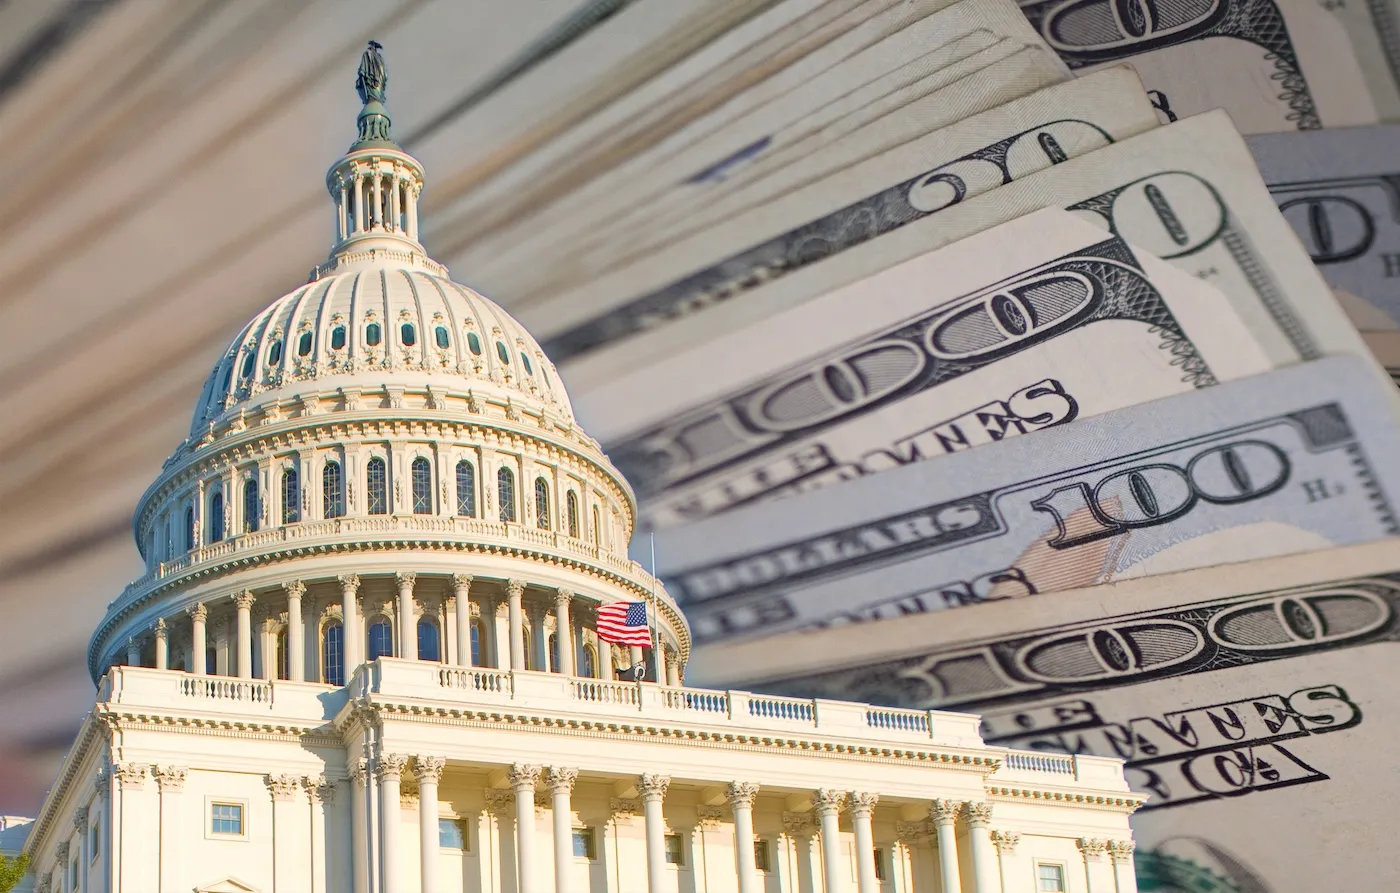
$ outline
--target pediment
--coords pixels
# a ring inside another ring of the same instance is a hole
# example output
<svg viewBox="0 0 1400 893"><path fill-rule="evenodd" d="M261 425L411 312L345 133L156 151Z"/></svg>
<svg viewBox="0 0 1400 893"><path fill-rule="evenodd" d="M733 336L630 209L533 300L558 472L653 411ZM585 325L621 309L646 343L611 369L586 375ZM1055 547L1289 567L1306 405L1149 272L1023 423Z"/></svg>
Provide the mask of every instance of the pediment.
<svg viewBox="0 0 1400 893"><path fill-rule="evenodd" d="M260 893L259 888L233 877L228 877L218 881L196 887L193 893Z"/></svg>

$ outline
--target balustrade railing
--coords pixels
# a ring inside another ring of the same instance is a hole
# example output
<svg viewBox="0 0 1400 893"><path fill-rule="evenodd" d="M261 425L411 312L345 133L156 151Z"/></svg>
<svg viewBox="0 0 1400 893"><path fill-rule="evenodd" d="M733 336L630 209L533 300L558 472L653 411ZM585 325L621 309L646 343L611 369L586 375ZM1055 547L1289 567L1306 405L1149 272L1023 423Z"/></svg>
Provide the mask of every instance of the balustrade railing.
<svg viewBox="0 0 1400 893"><path fill-rule="evenodd" d="M866 724L872 728L925 733L932 731L928 713L921 711L880 708L873 708L866 711Z"/></svg>
<svg viewBox="0 0 1400 893"><path fill-rule="evenodd" d="M570 688L573 699L591 703L613 704L631 707L640 707L640 691L635 683L612 682L579 677L570 679Z"/></svg>
<svg viewBox="0 0 1400 893"><path fill-rule="evenodd" d="M509 672L491 669L478 668L442 667L439 671L439 683L442 687L465 690L509 695L513 693L513 677Z"/></svg>
<svg viewBox="0 0 1400 893"><path fill-rule="evenodd" d="M814 701L785 698L749 696L748 711L751 715L769 719L787 720L811 723L815 722L816 713Z"/></svg>
<svg viewBox="0 0 1400 893"><path fill-rule="evenodd" d="M181 694L190 697L227 700L271 705L273 691L271 683L226 677L210 676L183 676L180 680Z"/></svg>
<svg viewBox="0 0 1400 893"><path fill-rule="evenodd" d="M1076 771L1073 756L1021 751L1008 751L1005 757L1004 764L1008 769L1073 775Z"/></svg>

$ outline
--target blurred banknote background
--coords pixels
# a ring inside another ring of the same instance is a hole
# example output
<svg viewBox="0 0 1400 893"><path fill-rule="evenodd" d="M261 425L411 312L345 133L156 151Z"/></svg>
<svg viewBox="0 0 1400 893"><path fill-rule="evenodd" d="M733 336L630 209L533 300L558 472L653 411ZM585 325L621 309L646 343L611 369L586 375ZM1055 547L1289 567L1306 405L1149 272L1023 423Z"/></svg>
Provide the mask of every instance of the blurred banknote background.
<svg viewBox="0 0 1400 893"><path fill-rule="evenodd" d="M1400 5L1390 0L536 0L28 0L0 4L0 160L0 331L15 338L0 355L0 813L32 813L93 694L81 655L100 611L141 568L129 532L133 504L188 428L200 381L237 325L299 281L328 240L318 178L352 135L344 70L371 38L383 44L394 75L390 108L399 142L431 170L421 234L432 254L527 325L559 366L581 420L633 483L669 589L687 611L697 643L689 681L986 713L986 736L1024 746L1122 756L1153 801L1135 820L1143 889L1376 889L1376 866L1345 857L1381 848L1386 826L1347 804L1388 770L1377 749L1400 707L1384 700L1400 581L1400 397L1390 376L1400 369ZM1352 844L1286 849L1269 821L1304 813Z"/></svg>

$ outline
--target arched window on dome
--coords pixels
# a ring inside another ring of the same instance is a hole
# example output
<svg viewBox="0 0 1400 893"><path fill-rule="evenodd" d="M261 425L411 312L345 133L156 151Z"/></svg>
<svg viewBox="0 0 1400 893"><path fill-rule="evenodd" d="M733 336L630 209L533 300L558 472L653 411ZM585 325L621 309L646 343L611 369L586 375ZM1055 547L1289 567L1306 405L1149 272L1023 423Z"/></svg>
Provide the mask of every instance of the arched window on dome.
<svg viewBox="0 0 1400 893"><path fill-rule="evenodd" d="M417 627L418 659L428 661L440 662L441 658L440 636L437 623L431 618L425 616L418 620Z"/></svg>
<svg viewBox="0 0 1400 893"><path fill-rule="evenodd" d="M472 354L476 356L481 356L482 352L482 345L479 336L474 332L468 332L467 336L468 346Z"/></svg>
<svg viewBox="0 0 1400 893"><path fill-rule="evenodd" d="M280 339L273 342L269 349L267 360L268 366L274 366L280 362L282 351L282 342Z"/></svg>
<svg viewBox="0 0 1400 893"><path fill-rule="evenodd" d="M449 348L450 344L448 329L442 325L435 326L435 341L438 348L443 349Z"/></svg>
<svg viewBox="0 0 1400 893"><path fill-rule="evenodd" d="M546 530L550 529L550 506L548 482L542 477L537 477L534 487L535 493L536 524L538 528Z"/></svg>
<svg viewBox="0 0 1400 893"><path fill-rule="evenodd" d="M527 354L523 351L521 351L520 356L524 368L526 373L533 375L533 367Z"/></svg>
<svg viewBox="0 0 1400 893"><path fill-rule="evenodd" d="M411 480L414 514L432 514L432 493L431 464L427 458L419 456L411 464Z"/></svg>
<svg viewBox="0 0 1400 893"><path fill-rule="evenodd" d="M469 460L460 460L456 466L457 515L464 517L476 517L476 486L474 465Z"/></svg>
<svg viewBox="0 0 1400 893"><path fill-rule="evenodd" d="M405 347L410 347L416 345L416 331L414 326L409 323L402 323L400 330L401 342Z"/></svg>
<svg viewBox="0 0 1400 893"><path fill-rule="evenodd" d="M345 497L344 480L341 466L339 462L332 460L327 462L323 468L323 495L324 517L330 519L342 517L345 513Z"/></svg>
<svg viewBox="0 0 1400 893"><path fill-rule="evenodd" d="M368 513L372 515L382 515L388 513L387 500L387 467L385 461L382 457L375 456L367 462L366 481L366 487L368 506Z"/></svg>
<svg viewBox="0 0 1400 893"><path fill-rule="evenodd" d="M327 623L323 629L322 638L322 683L338 686L345 685L344 636L344 628L340 621L334 620Z"/></svg>
<svg viewBox="0 0 1400 893"><path fill-rule="evenodd" d="M282 524L297 523L300 519L300 491L298 470L295 466L288 466L283 470L282 481Z"/></svg>
<svg viewBox="0 0 1400 893"><path fill-rule="evenodd" d="M253 532L259 529L261 513L261 506L257 476L253 475L245 479L243 487L243 526L244 532Z"/></svg>
<svg viewBox="0 0 1400 893"><path fill-rule="evenodd" d="M302 357L308 356L311 352L313 344L313 335L311 331L306 331L299 336L298 345L298 355Z"/></svg>
<svg viewBox="0 0 1400 893"><path fill-rule="evenodd" d="M346 327L342 325L332 329L330 341L331 350L340 350L344 348L346 343Z"/></svg>
<svg viewBox="0 0 1400 893"><path fill-rule="evenodd" d="M566 495L566 518L568 535L573 538L577 538L579 534L579 505L577 495L573 490L569 490Z"/></svg>
<svg viewBox="0 0 1400 893"><path fill-rule="evenodd" d="M591 645L585 645L581 650L581 655L579 675L586 677L597 678L597 654L595 648Z"/></svg>
<svg viewBox="0 0 1400 893"><path fill-rule="evenodd" d="M226 370L220 391L227 392L231 386L234 367L234 365L231 360Z"/></svg>
<svg viewBox="0 0 1400 893"><path fill-rule="evenodd" d="M471 622L470 631L471 665L477 667L484 666L482 650L482 644L485 640L485 625L483 619L477 618Z"/></svg>
<svg viewBox="0 0 1400 893"><path fill-rule="evenodd" d="M372 661L381 656L393 656L393 635L392 628L388 619L381 616L371 622L367 631L367 660Z"/></svg>
<svg viewBox="0 0 1400 893"><path fill-rule="evenodd" d="M192 506L187 506L185 510L185 524L184 547L185 551L193 550L195 546L195 521L194 510Z"/></svg>
<svg viewBox="0 0 1400 893"><path fill-rule="evenodd" d="M209 514L207 520L207 541L213 543L222 541L224 537L224 500L222 490L218 489L211 496L209 506Z"/></svg>
<svg viewBox="0 0 1400 893"><path fill-rule="evenodd" d="M497 472L498 484L499 518L503 522L514 522L517 518L515 500L515 478L512 470L503 466Z"/></svg>
<svg viewBox="0 0 1400 893"><path fill-rule="evenodd" d="M254 372L256 360L254 351L250 350L246 353L240 372L240 377L244 379L251 378Z"/></svg>
<svg viewBox="0 0 1400 893"><path fill-rule="evenodd" d="M496 344L498 359L504 364L509 365L510 361L510 354L505 344L498 341Z"/></svg>
<svg viewBox="0 0 1400 893"><path fill-rule="evenodd" d="M368 346L376 346L380 344L382 340L382 329L379 323L370 323L366 326L365 333L365 341Z"/></svg>
<svg viewBox="0 0 1400 893"><path fill-rule="evenodd" d="M601 547L601 516L598 506L592 507L592 539L595 546Z"/></svg>

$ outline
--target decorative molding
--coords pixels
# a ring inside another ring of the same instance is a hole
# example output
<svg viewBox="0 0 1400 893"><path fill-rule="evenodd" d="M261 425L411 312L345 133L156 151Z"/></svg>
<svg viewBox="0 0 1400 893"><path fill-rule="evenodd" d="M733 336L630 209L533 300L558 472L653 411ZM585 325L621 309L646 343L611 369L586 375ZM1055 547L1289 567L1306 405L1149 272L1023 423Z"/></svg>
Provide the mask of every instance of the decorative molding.
<svg viewBox="0 0 1400 893"><path fill-rule="evenodd" d="M65 840L58 843L55 848L55 857L62 867L62 870L67 868L67 863L70 852L70 842Z"/></svg>
<svg viewBox="0 0 1400 893"><path fill-rule="evenodd" d="M434 756L420 756L413 757L413 772L420 785L427 782L436 784L440 781L446 764L445 758Z"/></svg>
<svg viewBox="0 0 1400 893"><path fill-rule="evenodd" d="M454 573L451 578L453 585L459 596L465 595L474 581L475 578L473 574L465 573Z"/></svg>
<svg viewBox="0 0 1400 893"><path fill-rule="evenodd" d="M1125 840L1108 840L1106 843L1106 849L1112 860L1116 863L1125 863L1131 860L1135 847L1135 842L1129 838Z"/></svg>
<svg viewBox="0 0 1400 893"><path fill-rule="evenodd" d="M240 610L251 610L252 607L256 600L254 593L250 590L246 590L235 594L231 597L236 606Z"/></svg>
<svg viewBox="0 0 1400 893"><path fill-rule="evenodd" d="M851 792L848 799L849 810L852 818L870 818L879 799L877 794L865 792Z"/></svg>
<svg viewBox="0 0 1400 893"><path fill-rule="evenodd" d="M209 612L207 606L201 602L190 606L185 609L187 614L191 617L192 621L203 622L207 622Z"/></svg>
<svg viewBox="0 0 1400 893"><path fill-rule="evenodd" d="M349 768L349 774L354 784L362 788L366 787L369 778L371 774L369 766L369 760L365 758L360 758L352 762Z"/></svg>
<svg viewBox="0 0 1400 893"><path fill-rule="evenodd" d="M507 590L510 598L518 598L522 597L525 586L525 582L517 579L511 579L507 581Z"/></svg>
<svg viewBox="0 0 1400 893"><path fill-rule="evenodd" d="M993 830L990 835L993 843L996 847L999 853L1003 855L1011 855L1014 851L1020 840L1020 834L1001 830Z"/></svg>
<svg viewBox="0 0 1400 893"><path fill-rule="evenodd" d="M609 802L610 821L626 821L634 818L642 812L640 801L636 799L612 797Z"/></svg>
<svg viewBox="0 0 1400 893"><path fill-rule="evenodd" d="M408 762L408 758L404 755L393 753L380 754L375 763L374 770L375 775L381 782L387 779L401 780L404 769Z"/></svg>
<svg viewBox="0 0 1400 893"><path fill-rule="evenodd" d="M1091 838L1077 838L1076 844L1086 862L1092 861L1096 861L1106 852L1108 841L1103 839Z"/></svg>
<svg viewBox="0 0 1400 893"><path fill-rule="evenodd" d="M517 792L528 791L532 793L540 775L540 767L521 763L516 763L511 766L507 773L507 780L513 790Z"/></svg>
<svg viewBox="0 0 1400 893"><path fill-rule="evenodd" d="M347 575L340 575L337 579L341 587L342 596L354 597L360 586L360 577L356 574L349 574Z"/></svg>
<svg viewBox="0 0 1400 893"><path fill-rule="evenodd" d="M152 766L153 773L162 793L174 793L182 791L189 771L187 767L171 765L172 766Z"/></svg>
<svg viewBox="0 0 1400 893"><path fill-rule="evenodd" d="M896 832L898 840L910 845L919 843L934 836L935 832L931 818L911 821L896 821Z"/></svg>
<svg viewBox="0 0 1400 893"><path fill-rule="evenodd" d="M697 805L697 826L702 829L713 829L718 827L724 819L724 811L720 806Z"/></svg>
<svg viewBox="0 0 1400 893"><path fill-rule="evenodd" d="M73 819L73 825L76 833L81 834L85 833L88 827L89 807L84 806L76 808Z"/></svg>
<svg viewBox="0 0 1400 893"><path fill-rule="evenodd" d="M144 788L149 769L148 764L132 762L118 762L113 765L113 770L119 779L122 790L140 790Z"/></svg>
<svg viewBox="0 0 1400 893"><path fill-rule="evenodd" d="M286 802L294 800L301 788L301 778L288 774L280 774L278 775L267 775L264 779L274 801Z"/></svg>
<svg viewBox="0 0 1400 893"><path fill-rule="evenodd" d="M671 780L670 776L654 773L643 773L638 777L637 788L643 802L650 800L661 800L668 789Z"/></svg>
<svg viewBox="0 0 1400 893"><path fill-rule="evenodd" d="M790 837L795 838L809 835L815 830L815 822L812 812L783 811L781 818L785 833Z"/></svg>
<svg viewBox="0 0 1400 893"><path fill-rule="evenodd" d="M992 803L969 801L964 805L966 818L969 827L976 828L987 827L991 820L993 809Z"/></svg>
<svg viewBox="0 0 1400 893"><path fill-rule="evenodd" d="M484 798L487 811L498 819L514 817L515 794L513 791L494 788L486 788Z"/></svg>
<svg viewBox="0 0 1400 893"><path fill-rule="evenodd" d="M728 784L726 794L731 809L741 807L752 809L755 799L760 788L757 783L736 781Z"/></svg>
<svg viewBox="0 0 1400 893"><path fill-rule="evenodd" d="M412 590L416 584L417 572L405 572L401 571L395 573L395 578L397 583L401 590L405 589Z"/></svg>
<svg viewBox="0 0 1400 893"><path fill-rule="evenodd" d="M574 788L579 772L577 768L549 767L547 781L551 793L556 794L560 793L571 794Z"/></svg>
<svg viewBox="0 0 1400 893"><path fill-rule="evenodd" d="M163 639L168 640L169 634L169 629L164 618L158 618L153 626L153 632L157 640Z"/></svg>
<svg viewBox="0 0 1400 893"><path fill-rule="evenodd" d="M299 599L305 595L307 588L304 582L300 580L294 580L282 583L282 588L288 599Z"/></svg>
<svg viewBox="0 0 1400 893"><path fill-rule="evenodd" d="M937 825L953 825L963 805L963 801L947 799L933 799L930 804L929 810L932 821Z"/></svg>
<svg viewBox="0 0 1400 893"><path fill-rule="evenodd" d="M301 781L310 801L314 804L318 802L329 805L334 804L336 788L335 784L327 779L325 775L303 777Z"/></svg>
<svg viewBox="0 0 1400 893"><path fill-rule="evenodd" d="M816 791L814 797L815 809L818 815L839 813L845 804L847 795L845 791L822 788Z"/></svg>
<svg viewBox="0 0 1400 893"><path fill-rule="evenodd" d="M93 795L97 798L104 798L108 796L111 773L106 767L102 767L97 773L93 781Z"/></svg>
<svg viewBox="0 0 1400 893"><path fill-rule="evenodd" d="M568 605L574 597L575 593L572 589L564 587L556 588L555 601L556 606L564 605Z"/></svg>

